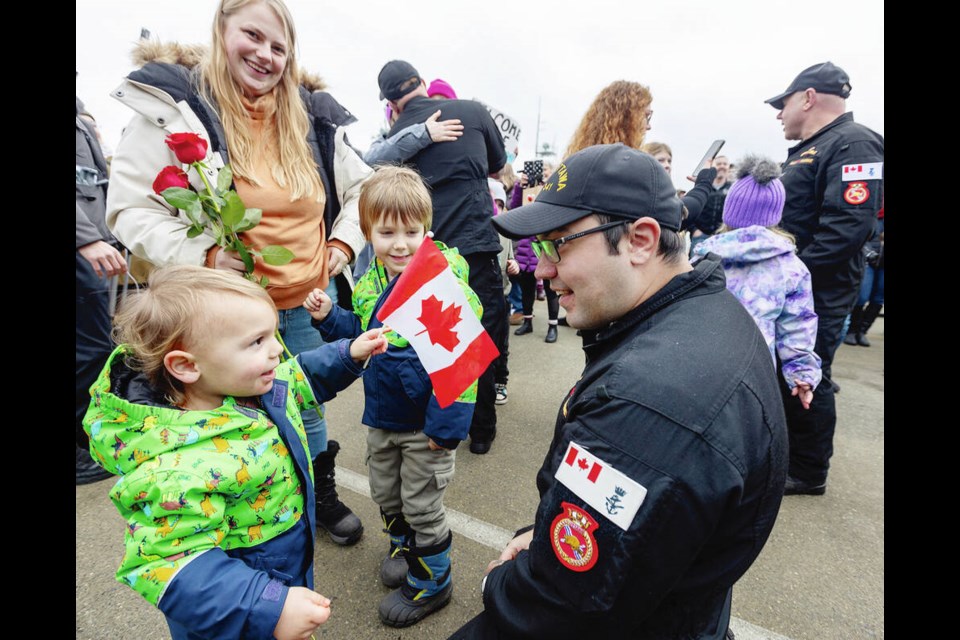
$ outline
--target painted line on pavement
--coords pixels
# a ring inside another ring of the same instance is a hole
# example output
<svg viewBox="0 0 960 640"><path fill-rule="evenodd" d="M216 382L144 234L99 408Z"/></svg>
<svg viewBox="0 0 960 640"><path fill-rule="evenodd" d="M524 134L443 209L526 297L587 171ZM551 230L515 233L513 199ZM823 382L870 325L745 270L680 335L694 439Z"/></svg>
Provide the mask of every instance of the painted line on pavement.
<svg viewBox="0 0 960 640"><path fill-rule="evenodd" d="M451 530L465 537L490 548L497 552L501 551L513 537L513 532L507 530L447 507L446 514ZM730 626L738 640L790 640L790 638L765 629L732 616ZM367 476L338 466L335 477L337 485L370 498L369 482Z"/></svg>

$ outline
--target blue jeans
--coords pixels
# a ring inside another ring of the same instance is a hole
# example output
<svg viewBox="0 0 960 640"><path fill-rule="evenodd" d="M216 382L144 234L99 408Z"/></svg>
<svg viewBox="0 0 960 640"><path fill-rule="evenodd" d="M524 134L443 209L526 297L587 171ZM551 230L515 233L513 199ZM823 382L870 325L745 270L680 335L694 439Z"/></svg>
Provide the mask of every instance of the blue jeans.
<svg viewBox="0 0 960 640"><path fill-rule="evenodd" d="M511 287L507 298L510 307L509 313L522 312L523 307L521 286L520 286L518 276L510 276Z"/></svg>
<svg viewBox="0 0 960 640"><path fill-rule="evenodd" d="M884 267L876 268L866 265L863 276L858 302L858 306L864 306L869 302L882 305L884 301Z"/></svg>
<svg viewBox="0 0 960 640"><path fill-rule="evenodd" d="M842 344L848 332L849 327L851 323L851 314L847 314L844 319L844 321L840 335L840 339L837 344L836 348L839 349Z"/></svg>
<svg viewBox="0 0 960 640"><path fill-rule="evenodd" d="M90 386L95 382L114 347L111 338L111 317L109 309L110 288L116 284L114 278L98 277L88 262L77 252L76 257L76 411L75 434L77 445L85 450L90 444L82 425L82 421L91 403Z"/></svg>
<svg viewBox="0 0 960 640"><path fill-rule="evenodd" d="M303 351L319 348L325 343L318 330L312 327L310 314L302 306L285 310L279 310L279 332L285 344L292 354L296 355ZM320 415L313 411L308 411L302 414L310 454L313 458L319 453L325 452L327 448L327 422L322 415L325 411L325 406L320 404ZM326 291L336 303L337 297L336 289L332 281Z"/></svg>

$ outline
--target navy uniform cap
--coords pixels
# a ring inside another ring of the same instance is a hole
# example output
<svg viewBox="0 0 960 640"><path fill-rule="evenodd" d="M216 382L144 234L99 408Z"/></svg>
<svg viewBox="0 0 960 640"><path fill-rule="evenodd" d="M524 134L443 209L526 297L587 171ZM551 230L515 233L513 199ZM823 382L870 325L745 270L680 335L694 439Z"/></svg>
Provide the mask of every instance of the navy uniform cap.
<svg viewBox="0 0 960 640"><path fill-rule="evenodd" d="M812 88L821 93L836 95L847 99L852 88L848 74L842 69L829 61L809 67L801 72L784 92L764 101L779 110L783 109L785 99L794 93Z"/></svg>

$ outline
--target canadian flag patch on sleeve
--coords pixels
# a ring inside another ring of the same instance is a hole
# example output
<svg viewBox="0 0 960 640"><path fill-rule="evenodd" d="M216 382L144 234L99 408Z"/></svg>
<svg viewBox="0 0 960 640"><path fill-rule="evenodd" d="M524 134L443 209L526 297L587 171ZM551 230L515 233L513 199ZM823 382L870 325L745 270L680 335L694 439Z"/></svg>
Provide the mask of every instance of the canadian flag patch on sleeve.
<svg viewBox="0 0 960 640"><path fill-rule="evenodd" d="M879 179L883 178L883 162L876 162L872 163L852 164L842 165L841 176L843 182L851 181Z"/></svg>
<svg viewBox="0 0 960 640"><path fill-rule="evenodd" d="M647 489L611 466L610 464L588 452L583 446L571 441L555 475L556 479L591 506L623 530L627 530L645 498Z"/></svg>

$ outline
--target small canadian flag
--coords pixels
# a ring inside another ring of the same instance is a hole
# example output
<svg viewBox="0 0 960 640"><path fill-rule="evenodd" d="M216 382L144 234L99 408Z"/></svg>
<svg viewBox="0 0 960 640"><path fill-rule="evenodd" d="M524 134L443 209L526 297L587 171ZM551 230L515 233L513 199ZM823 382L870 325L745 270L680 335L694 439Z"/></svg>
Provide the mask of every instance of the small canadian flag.
<svg viewBox="0 0 960 640"><path fill-rule="evenodd" d="M466 294L443 254L430 238L426 238L395 283L393 289L375 317L385 325L390 327L410 342L432 382L439 406L444 408L450 405L475 381L500 353L469 304Z"/></svg>
<svg viewBox="0 0 960 640"><path fill-rule="evenodd" d="M582 471L589 469L586 479L591 483L595 483L602 469L602 467L599 462L593 460L592 464L588 464L585 458L579 458L581 452L576 447L571 445L563 462L567 465L572 466L576 465L576 468Z"/></svg>
<svg viewBox="0 0 960 640"><path fill-rule="evenodd" d="M875 163L855 164L842 165L842 182L851 181L855 180L859 181L866 180L881 179L883 174L883 162L873 162Z"/></svg>

